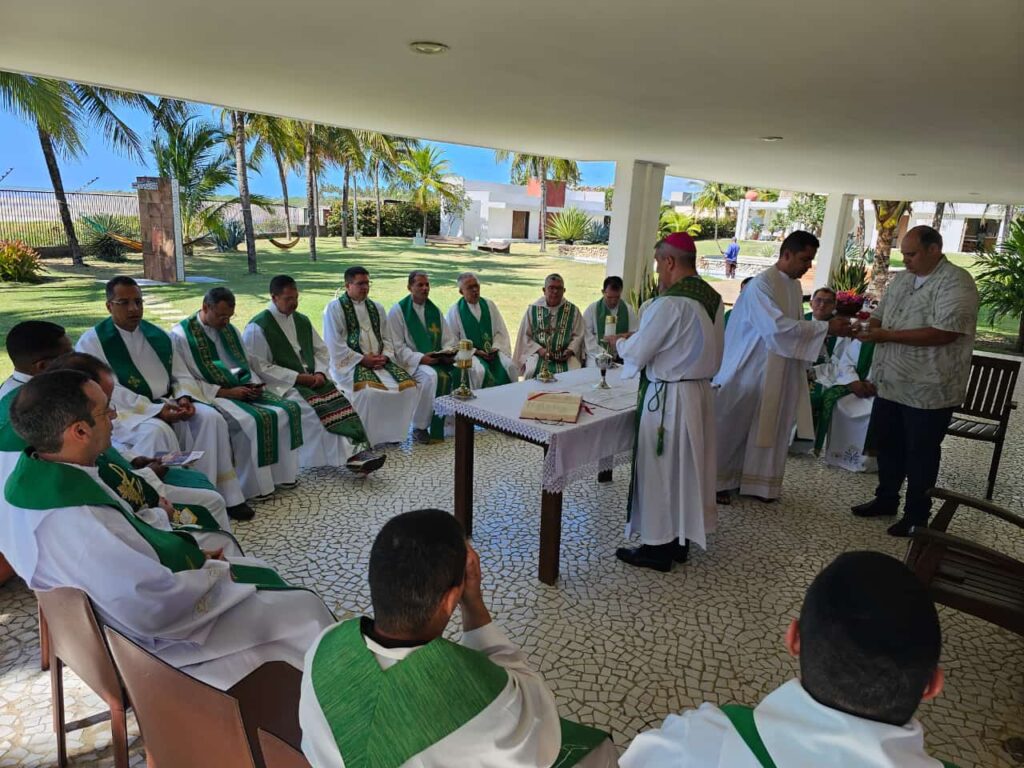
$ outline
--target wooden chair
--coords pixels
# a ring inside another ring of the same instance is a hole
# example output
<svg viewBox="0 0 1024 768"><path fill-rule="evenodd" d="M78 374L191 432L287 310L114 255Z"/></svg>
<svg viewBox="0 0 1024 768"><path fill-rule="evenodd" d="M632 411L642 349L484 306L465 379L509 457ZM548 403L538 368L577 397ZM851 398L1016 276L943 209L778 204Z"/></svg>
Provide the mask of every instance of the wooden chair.
<svg viewBox="0 0 1024 768"><path fill-rule="evenodd" d="M267 768L311 768L310 764L302 753L281 739L269 732L260 728L257 732L261 751Z"/></svg>
<svg viewBox="0 0 1024 768"><path fill-rule="evenodd" d="M993 443L994 447L985 499L992 499L997 474L1011 410L1017 407L1012 399L1021 364L1019 360L1008 360L976 354L972 356L971 370L965 401L955 412L947 431L947 435Z"/></svg>
<svg viewBox="0 0 1024 768"><path fill-rule="evenodd" d="M40 618L45 621L45 636L47 640L47 657L51 680L51 693L54 731L57 737L58 765L63 768L67 765L66 733L110 719L112 732L112 750L116 768L127 768L129 763L126 717L127 699L109 650L101 632L90 602L84 592L71 588L60 588L54 590L35 593L38 600ZM63 688L63 669L65 665L77 674L107 705L109 712L65 724Z"/></svg>
<svg viewBox="0 0 1024 768"><path fill-rule="evenodd" d="M976 509L1010 523L1024 530L1024 519L988 502L941 489L932 489L928 494L944 502L929 527L916 527L906 558L907 564L929 589L933 599L937 602L979 617L1024 636L1024 564L999 552L946 532L953 515L960 506Z"/></svg>

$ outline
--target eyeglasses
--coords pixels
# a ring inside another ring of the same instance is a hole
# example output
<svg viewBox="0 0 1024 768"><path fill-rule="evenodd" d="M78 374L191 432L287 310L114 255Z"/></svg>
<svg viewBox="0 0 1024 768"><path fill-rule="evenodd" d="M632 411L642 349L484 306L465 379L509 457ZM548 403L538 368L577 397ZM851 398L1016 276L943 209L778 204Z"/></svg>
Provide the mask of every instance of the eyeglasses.
<svg viewBox="0 0 1024 768"><path fill-rule="evenodd" d="M140 308L144 307L144 299L140 298L136 299L119 299L111 300L110 303L119 307L123 307L134 306Z"/></svg>
<svg viewBox="0 0 1024 768"><path fill-rule="evenodd" d="M368 281L356 281L351 284L357 287L369 287L372 285L372 281L366 280Z"/></svg>

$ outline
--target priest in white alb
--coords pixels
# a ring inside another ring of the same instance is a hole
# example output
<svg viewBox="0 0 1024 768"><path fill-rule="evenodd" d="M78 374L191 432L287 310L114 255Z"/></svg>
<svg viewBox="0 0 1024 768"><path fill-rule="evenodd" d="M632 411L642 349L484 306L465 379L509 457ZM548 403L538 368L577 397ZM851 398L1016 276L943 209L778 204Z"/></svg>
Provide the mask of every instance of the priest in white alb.
<svg viewBox="0 0 1024 768"><path fill-rule="evenodd" d="M171 335L178 353L186 363L191 379L190 394L194 399L215 406L228 423L235 462L244 495L248 498L266 497L277 489L294 487L298 470L298 450L303 443L301 412L297 404L272 393L259 376L258 363L246 353L239 333L231 323L235 310L235 297L229 288L219 286L209 290L204 297L201 310L173 327Z"/></svg>
<svg viewBox="0 0 1024 768"><path fill-rule="evenodd" d="M542 297L529 306L520 324L513 357L519 366L520 373L527 379L536 377L544 363L550 373L556 374L579 368L584 364L584 327L581 313L575 305L565 300L565 285L562 277L554 272L545 279Z"/></svg>
<svg viewBox="0 0 1024 768"><path fill-rule="evenodd" d="M193 539L148 524L101 478L96 459L110 444L112 409L100 386L79 371L63 370L38 375L18 392L10 414L14 430L32 448L24 451L4 488L0 519L0 548L31 590L45 591L67 586L86 592L101 623L121 632L164 661L217 688L227 689L268 661L282 661L300 669L306 649L333 618L321 599L311 592L293 589L263 562L250 558L224 558L223 553L204 551Z"/></svg>
<svg viewBox="0 0 1024 768"><path fill-rule="evenodd" d="M299 450L300 462L303 467L344 466L364 475L381 467L386 457L368 450L368 440L362 421L352 405L328 377L329 354L326 346L307 316L297 311L300 292L295 280L287 275L277 275L269 281L270 303L245 326L242 339L248 353L258 363L261 377L273 394L297 403L302 412L303 444Z"/></svg>
<svg viewBox="0 0 1024 768"><path fill-rule="evenodd" d="M203 452L193 466L212 482L240 519L246 519L245 500L233 462L228 424L216 409L189 395L197 389L184 360L165 331L144 319L144 302L141 290L136 281L128 276L117 276L106 283L106 307L110 316L83 334L76 346L77 350L97 357L112 368L117 381L112 402L118 411L113 440L120 449L147 456L184 449Z"/></svg>
<svg viewBox="0 0 1024 768"><path fill-rule="evenodd" d="M327 303L323 316L324 340L330 355L330 375L335 384L350 400L361 418L372 446L390 443L401 443L406 439L421 395L415 379L396 362L386 313L382 305L368 298L371 283L368 271L360 266L352 266L344 272L345 290L338 299Z"/></svg>
<svg viewBox="0 0 1024 768"><path fill-rule="evenodd" d="M482 296L479 278L473 272L464 272L457 277L458 287L461 298L450 307L446 316L447 322L456 339L468 339L473 343L475 350L473 364L470 373L472 387L476 389L512 383L518 380L520 370L511 355L511 340L505 323L495 302Z"/></svg>
<svg viewBox="0 0 1024 768"><path fill-rule="evenodd" d="M877 472L877 462L875 458L864 453L865 444L876 388L871 379L871 368L875 345L871 342L863 342L855 338L838 338L827 361L814 366L815 383L820 386L820 404L816 424L815 449L823 458L826 464L855 472Z"/></svg>
<svg viewBox="0 0 1024 768"><path fill-rule="evenodd" d="M795 423L800 439L814 439L807 371L818 355L826 335L849 336L850 321L838 317L827 321L803 320L801 276L809 270L820 243L814 235L798 229L783 241L777 262L752 279L737 299L726 330L723 362L713 384L718 388L715 400L719 502L727 505L733 492L771 502L781 495L785 465Z"/></svg>
<svg viewBox="0 0 1024 768"><path fill-rule="evenodd" d="M616 556L627 564L668 572L674 562L686 562L690 541L706 550L708 534L715 530L717 515L715 500L715 425L711 381L722 359L723 309L720 295L696 273L696 244L687 233L673 233L657 243L655 253L660 294L651 302L635 334L612 342L623 363L622 377L640 376L635 449L626 535L637 534L642 542L640 547L617 549Z"/></svg>
<svg viewBox="0 0 1024 768"><path fill-rule="evenodd" d="M586 307L583 314L583 321L585 332L585 346L587 365L593 366L593 359L614 340L626 339L639 328L638 314L621 297L623 289L623 279L617 276L609 276L604 279L601 298Z"/></svg>

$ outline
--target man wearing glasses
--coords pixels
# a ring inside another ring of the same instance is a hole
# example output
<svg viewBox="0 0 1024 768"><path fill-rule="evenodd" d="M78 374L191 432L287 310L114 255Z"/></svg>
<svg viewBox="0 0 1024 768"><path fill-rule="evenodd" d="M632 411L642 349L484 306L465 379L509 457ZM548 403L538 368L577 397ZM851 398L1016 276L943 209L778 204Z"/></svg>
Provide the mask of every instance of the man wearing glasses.
<svg viewBox="0 0 1024 768"><path fill-rule="evenodd" d="M184 449L202 451L203 455L194 467L204 474L223 496L232 519L250 519L253 513L246 504L233 463L228 425L217 410L193 399L187 393L195 390L195 383L167 333L155 325L144 320L144 301L138 284L129 276L116 276L106 284L106 307L111 316L84 333L75 348L103 360L113 369L117 382L111 401L118 413L113 432L113 443L136 454L151 456Z"/></svg>

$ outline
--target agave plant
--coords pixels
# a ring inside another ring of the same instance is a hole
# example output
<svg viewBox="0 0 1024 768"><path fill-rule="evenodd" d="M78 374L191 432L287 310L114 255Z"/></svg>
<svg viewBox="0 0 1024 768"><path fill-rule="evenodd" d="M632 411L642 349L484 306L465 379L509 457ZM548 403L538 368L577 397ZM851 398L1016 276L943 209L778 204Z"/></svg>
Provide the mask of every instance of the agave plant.
<svg viewBox="0 0 1024 768"><path fill-rule="evenodd" d="M1018 318L1018 336L1015 346L1016 351L1024 352L1024 218L1019 218L1010 225L1006 239L993 251L978 253L976 264L980 270L977 275L980 303L988 309L989 322L993 323L1001 317Z"/></svg>
<svg viewBox="0 0 1024 768"><path fill-rule="evenodd" d="M584 211L575 207L570 207L552 215L548 229L548 233L553 239L565 241L568 245L586 239L591 227L591 219Z"/></svg>

